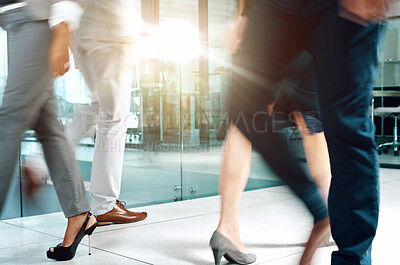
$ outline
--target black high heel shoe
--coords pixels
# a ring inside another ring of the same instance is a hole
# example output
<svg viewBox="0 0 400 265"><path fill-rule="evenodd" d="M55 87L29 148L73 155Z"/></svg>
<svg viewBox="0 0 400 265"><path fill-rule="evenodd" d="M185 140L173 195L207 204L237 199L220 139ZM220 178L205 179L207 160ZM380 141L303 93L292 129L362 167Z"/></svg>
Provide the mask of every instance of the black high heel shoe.
<svg viewBox="0 0 400 265"><path fill-rule="evenodd" d="M97 226L97 222L89 228L86 231L86 227L90 218L93 215L89 212L83 225L75 238L74 242L68 247L65 247L61 246L61 243L54 247L53 252L49 249L47 252L47 257L58 261L65 261L73 259L75 255L78 246L85 235L89 235L89 255L91 255L91 246L90 237L94 231Z"/></svg>

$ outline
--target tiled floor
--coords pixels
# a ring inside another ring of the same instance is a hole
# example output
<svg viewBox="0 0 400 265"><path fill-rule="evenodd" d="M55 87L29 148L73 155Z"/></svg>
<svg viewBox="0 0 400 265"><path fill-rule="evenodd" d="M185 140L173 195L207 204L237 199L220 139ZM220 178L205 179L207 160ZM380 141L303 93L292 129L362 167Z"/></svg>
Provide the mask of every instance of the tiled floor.
<svg viewBox="0 0 400 265"><path fill-rule="evenodd" d="M98 228L92 238L93 256L87 256L87 237L83 241L74 260L58 264L94 264L98 265L119 264L160 264L164 265L197 264L202 265L213 264L212 254L208 247L208 240L217 224L219 215L219 197L211 197L201 199L151 206L136 210L146 210L149 214L148 220L135 224L117 225ZM282 265L296 264L300 258L303 247L311 228L311 218L301 203L284 186L245 192L241 203L240 216L242 238L250 252L257 254L258 258L255 264ZM0 221L0 264L53 264L45 256L45 249L60 242L65 226L65 220L60 213ZM382 265L398 264L398 253L400 246L400 231L399 227L400 213L400 170L381 169L382 197L380 223L373 250L373 264ZM318 249L312 265L330 265L330 253L335 250L335 246Z"/></svg>

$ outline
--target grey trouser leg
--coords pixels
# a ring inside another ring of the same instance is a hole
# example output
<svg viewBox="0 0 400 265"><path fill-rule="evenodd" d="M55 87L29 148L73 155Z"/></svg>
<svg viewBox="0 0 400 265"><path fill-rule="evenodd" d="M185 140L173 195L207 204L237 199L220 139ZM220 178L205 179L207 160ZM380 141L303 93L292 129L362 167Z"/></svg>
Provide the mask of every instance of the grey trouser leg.
<svg viewBox="0 0 400 265"><path fill-rule="evenodd" d="M29 11L25 8L20 8L0 15L0 24L8 33L9 60L8 65L9 70L7 83L0 112L0 212L3 206L15 167L21 139L24 131L33 124L36 129L39 139L43 143L51 175L59 198L66 217L71 217L90 210L90 208L79 170L71 154L71 149L56 118L54 102L51 100L53 91L51 78L48 65L48 52L51 39L51 32L48 27L48 21L34 21L30 18Z"/></svg>
<svg viewBox="0 0 400 265"><path fill-rule="evenodd" d="M90 211L90 207L78 165L74 157L72 149L64 134L64 132L57 118L56 111L56 101L54 96L47 100L42 108L38 119L34 127L38 138L42 145L47 163L61 206L66 217L71 217L84 212Z"/></svg>

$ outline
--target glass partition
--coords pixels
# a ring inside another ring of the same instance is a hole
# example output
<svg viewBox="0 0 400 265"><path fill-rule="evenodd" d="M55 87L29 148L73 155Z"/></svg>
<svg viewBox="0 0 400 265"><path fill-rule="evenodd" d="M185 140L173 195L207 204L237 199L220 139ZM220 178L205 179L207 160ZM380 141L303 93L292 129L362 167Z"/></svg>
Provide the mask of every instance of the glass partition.
<svg viewBox="0 0 400 265"><path fill-rule="evenodd" d="M132 70L134 78L131 88L131 99L130 114L127 124L126 149L123 166L122 187L120 199L127 202L129 207L182 200L214 195L218 193L218 177L224 138L229 125L226 108L229 91L232 59L224 47L224 36L227 25L236 8L236 1L228 0L154 0L142 1L138 0L134 16L139 18L142 14L148 18L142 25L146 31L142 37L143 41L134 46L134 66ZM22 192L25 187L21 164L28 157L41 164L41 147L37 140L33 131L27 131L21 146L21 151L6 206L0 219L61 211L50 177L44 173L42 192L32 201L27 201ZM59 120L64 125L69 123L82 105L90 104L90 93L81 74L72 63L70 72L55 82L55 93L58 103ZM380 61L376 86L377 91L399 91L400 81L398 33L400 29L400 19L393 19L389 23L380 51ZM251 173L246 190L264 188L282 184L271 171L257 152L253 152ZM80 141L76 149L76 158L79 164L86 187L89 188L94 148L94 135ZM6 85L7 69L7 50L6 33L0 30L0 102ZM390 141L393 137L393 119L375 117L378 142ZM298 132L289 128L286 133L287 139L297 156L304 160L300 136ZM382 150L381 163L389 165L400 165L399 159L389 150ZM375 97L374 107L399 105L399 98L393 97L389 98Z"/></svg>
<svg viewBox="0 0 400 265"><path fill-rule="evenodd" d="M374 95L372 104L373 110L382 107L396 107L400 106L400 23L400 18L397 16L389 19L384 33L382 42L379 49L379 61L377 77L374 91ZM383 117L379 115L374 115L374 120L376 127L376 137L378 145L384 143L393 142L394 136L395 116L388 114ZM400 156L396 155L392 146L386 146L379 149L379 155L381 166L400 168Z"/></svg>

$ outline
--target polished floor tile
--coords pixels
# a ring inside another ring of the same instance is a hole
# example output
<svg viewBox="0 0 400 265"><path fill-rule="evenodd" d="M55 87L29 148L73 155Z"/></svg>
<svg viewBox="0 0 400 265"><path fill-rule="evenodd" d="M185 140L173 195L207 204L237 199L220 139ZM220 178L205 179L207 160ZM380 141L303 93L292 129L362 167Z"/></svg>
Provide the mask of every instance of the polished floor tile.
<svg viewBox="0 0 400 265"><path fill-rule="evenodd" d="M51 235L57 238L63 238L67 221L64 216L60 211L59 213L55 213L19 218L5 220L2 222L9 224L19 227L29 229L33 231L39 232L44 234Z"/></svg>
<svg viewBox="0 0 400 265"><path fill-rule="evenodd" d="M46 252L49 247L56 246L60 241L47 241L49 242L32 244L5 249L0 250L0 264L8 264L12 265L17 264L25 265L30 264L55 264L55 262L46 257ZM56 264L68 264L72 265L74 264L78 265L83 264L110 265L114 264L117 265L143 265L148 263L122 256L112 253L93 248L91 257L88 254L88 246L81 244L78 248L75 258L71 261L61 262Z"/></svg>
<svg viewBox="0 0 400 265"><path fill-rule="evenodd" d="M17 226L8 224L4 222L0 222L0 250L22 246L29 244L34 244L38 243L45 242L56 239L56 237L31 230L30 228L23 229Z"/></svg>
<svg viewBox="0 0 400 265"><path fill-rule="evenodd" d="M213 257L208 245L210 237L219 222L220 197L215 196L206 198L143 207L131 209L137 211L147 211L150 215L145 221L123 225L114 225L97 228L92 238L93 255L88 257L88 239L84 238L74 259L60 264L84 264L117 265L121 264L200 265L213 265ZM275 187L243 193L239 215L240 220L241 236L249 252L255 253L258 258L255 264L278 265L297 265L312 227L312 218L303 204L297 200L287 187ZM62 213L43 215L0 221L0 264L53 264L54 262L47 259L45 253L48 248L61 242L65 227L66 221ZM397 259L397 253L400 248L398 221L400 217L400 197L398 196L400 188L398 181L399 170L381 170L382 198L379 225L372 252L373 264L394 264ZM331 246L318 249L311 265L329 265L331 252L337 249L332 241ZM221 264L226 265L225 259Z"/></svg>

